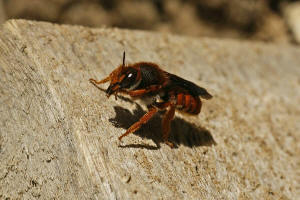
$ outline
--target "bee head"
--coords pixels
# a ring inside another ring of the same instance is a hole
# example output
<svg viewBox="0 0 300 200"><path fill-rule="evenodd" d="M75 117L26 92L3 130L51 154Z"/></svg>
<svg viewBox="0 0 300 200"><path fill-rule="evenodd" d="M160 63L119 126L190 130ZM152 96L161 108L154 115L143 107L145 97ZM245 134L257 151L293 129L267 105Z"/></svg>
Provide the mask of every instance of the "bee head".
<svg viewBox="0 0 300 200"><path fill-rule="evenodd" d="M131 90L137 87L140 81L138 79L138 73L139 73L137 69L133 67L129 66L125 66L125 51L123 54L123 62L121 66L120 66L111 73L111 82L109 86L106 91L106 93L108 97L112 94L116 93L120 90Z"/></svg>

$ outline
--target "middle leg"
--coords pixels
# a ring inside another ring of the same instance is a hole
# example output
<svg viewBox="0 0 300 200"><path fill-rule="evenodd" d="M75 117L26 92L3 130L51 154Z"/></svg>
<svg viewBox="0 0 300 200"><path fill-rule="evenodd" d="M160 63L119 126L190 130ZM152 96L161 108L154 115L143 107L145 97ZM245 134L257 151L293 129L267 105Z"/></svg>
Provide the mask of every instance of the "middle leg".
<svg viewBox="0 0 300 200"><path fill-rule="evenodd" d="M141 117L139 121L135 123L129 128L128 129L124 134L119 137L119 140L122 140L123 137L127 136L127 135L136 131L143 125L141 124L144 124L150 120L158 110L157 108L153 107L151 107L147 113L145 115Z"/></svg>

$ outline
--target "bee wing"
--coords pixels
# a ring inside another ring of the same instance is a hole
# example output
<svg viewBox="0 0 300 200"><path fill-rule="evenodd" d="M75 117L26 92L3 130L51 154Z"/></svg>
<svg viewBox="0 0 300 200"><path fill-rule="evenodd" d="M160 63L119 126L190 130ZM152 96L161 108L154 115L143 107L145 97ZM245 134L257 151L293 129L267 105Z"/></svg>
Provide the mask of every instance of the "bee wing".
<svg viewBox="0 0 300 200"><path fill-rule="evenodd" d="M179 77L173 74L167 73L169 74L167 74L171 83L169 84L175 86L181 87L187 90L194 96L199 96L202 98L207 99L211 99L212 97L212 95L208 93L208 92L206 89L199 86L189 81Z"/></svg>
<svg viewBox="0 0 300 200"><path fill-rule="evenodd" d="M208 100L209 98L210 100L213 96L207 92L207 90L203 88L196 85L195 85L197 88L197 94L201 97Z"/></svg>

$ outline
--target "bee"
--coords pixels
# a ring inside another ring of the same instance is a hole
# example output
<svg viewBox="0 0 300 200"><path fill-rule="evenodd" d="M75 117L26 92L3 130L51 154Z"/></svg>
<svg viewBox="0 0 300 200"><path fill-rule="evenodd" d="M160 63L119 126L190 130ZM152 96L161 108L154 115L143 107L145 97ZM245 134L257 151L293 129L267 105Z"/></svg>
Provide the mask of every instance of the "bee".
<svg viewBox="0 0 300 200"><path fill-rule="evenodd" d="M212 95L205 89L189 81L167 72L161 69L157 64L149 62L140 62L132 64L125 64L125 51L123 54L123 63L110 73L110 75L103 79L98 81L94 79L89 79L90 82L96 85L110 82L110 84L106 90L106 94L108 98L113 94L117 100L117 94L119 93L128 95L135 100L138 99L142 100L147 106L148 112L142 116L139 120L127 129L127 131L118 138L121 141L123 137L138 130L142 125L146 123L160 110L166 111L162 119L162 136L165 143L172 148L175 145L168 140L170 129L170 124L175 114L175 110L177 110L187 114L196 115L200 113L202 105L201 99L211 99Z"/></svg>

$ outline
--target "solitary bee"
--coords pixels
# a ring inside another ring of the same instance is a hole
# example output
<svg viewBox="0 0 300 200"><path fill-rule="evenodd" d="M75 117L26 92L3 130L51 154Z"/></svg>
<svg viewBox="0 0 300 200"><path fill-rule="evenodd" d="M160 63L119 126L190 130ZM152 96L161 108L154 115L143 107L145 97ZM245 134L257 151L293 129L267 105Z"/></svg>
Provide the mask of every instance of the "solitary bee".
<svg viewBox="0 0 300 200"><path fill-rule="evenodd" d="M118 93L126 94L130 96L134 99L141 99L147 106L148 112L129 128L124 134L119 137L119 140L131 133L137 131L140 127L151 119L158 110L166 110L162 120L162 132L164 142L172 148L174 144L168 141L171 120L174 118L175 110L194 115L200 114L202 103L200 98L211 99L212 95L208 93L206 89L202 88L191 82L163 70L156 64L148 62L140 62L133 64L129 64L125 65L125 51L123 54L123 63L113 71L110 74L110 75L102 80L98 81L94 79L90 79L89 81L94 84L102 84L110 81L110 84L106 91L107 98L114 94L116 98Z"/></svg>

